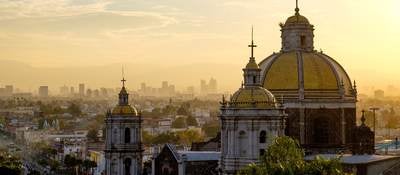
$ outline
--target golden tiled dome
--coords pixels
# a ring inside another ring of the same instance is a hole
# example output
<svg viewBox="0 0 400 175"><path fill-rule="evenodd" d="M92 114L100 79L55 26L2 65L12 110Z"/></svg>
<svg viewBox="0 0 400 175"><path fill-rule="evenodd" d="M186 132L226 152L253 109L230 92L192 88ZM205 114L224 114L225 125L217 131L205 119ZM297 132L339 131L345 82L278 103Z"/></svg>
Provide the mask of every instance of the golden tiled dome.
<svg viewBox="0 0 400 175"><path fill-rule="evenodd" d="M260 63L260 67L262 70L262 83L265 88L271 91L276 95L274 92L278 91L281 92L301 92L298 90L303 89L305 92L305 96L307 96L307 92L316 92L329 91L335 94L339 94L339 90L343 87L344 92L347 96L351 94L352 87L350 79L345 71L340 64L338 64L335 60L328 56L319 52L292 51L290 52L283 52L271 55ZM327 93L323 93L320 95L327 95Z"/></svg>
<svg viewBox="0 0 400 175"><path fill-rule="evenodd" d="M240 108L273 108L277 106L275 98L272 93L265 89L265 88L258 86L250 86L248 87L240 88L239 90L235 92L231 98L230 105L230 106Z"/></svg>
<svg viewBox="0 0 400 175"><path fill-rule="evenodd" d="M112 111L112 114L115 115L128 115L137 116L138 114L137 110L133 107L129 105L119 105L115 107L114 107Z"/></svg>
<svg viewBox="0 0 400 175"><path fill-rule="evenodd" d="M296 14L290 17L286 20L285 25L294 24L310 24L307 18L299 14Z"/></svg>

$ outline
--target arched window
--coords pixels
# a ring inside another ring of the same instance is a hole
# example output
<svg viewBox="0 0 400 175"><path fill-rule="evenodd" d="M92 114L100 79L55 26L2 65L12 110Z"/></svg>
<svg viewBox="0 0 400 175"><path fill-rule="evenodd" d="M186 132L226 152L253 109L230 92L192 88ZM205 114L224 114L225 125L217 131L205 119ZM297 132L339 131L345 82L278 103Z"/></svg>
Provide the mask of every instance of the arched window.
<svg viewBox="0 0 400 175"><path fill-rule="evenodd" d="M117 140L119 136L118 133L118 129L116 128L113 129L112 143L115 144L117 143Z"/></svg>
<svg viewBox="0 0 400 175"><path fill-rule="evenodd" d="M259 143L266 143L266 130L265 132L264 130L260 132L259 139Z"/></svg>
<svg viewBox="0 0 400 175"><path fill-rule="evenodd" d="M123 174L127 175L131 175L131 159L130 158L126 158L124 161L124 167L125 173Z"/></svg>
<svg viewBox="0 0 400 175"><path fill-rule="evenodd" d="M117 164L117 160L115 159L113 159L111 163L111 170L110 170L112 174L117 174L118 173Z"/></svg>
<svg viewBox="0 0 400 175"><path fill-rule="evenodd" d="M124 138L125 136L124 142L126 143L130 143L131 137L131 133L129 128L125 128L125 134Z"/></svg>
<svg viewBox="0 0 400 175"><path fill-rule="evenodd" d="M239 134L239 152L240 156L245 156L247 151L245 150L249 149L247 147L247 143L248 141L246 136L246 132L244 131L240 131Z"/></svg>
<svg viewBox="0 0 400 175"><path fill-rule="evenodd" d="M300 35L300 43L302 48L306 47L306 36L302 35L301 37Z"/></svg>

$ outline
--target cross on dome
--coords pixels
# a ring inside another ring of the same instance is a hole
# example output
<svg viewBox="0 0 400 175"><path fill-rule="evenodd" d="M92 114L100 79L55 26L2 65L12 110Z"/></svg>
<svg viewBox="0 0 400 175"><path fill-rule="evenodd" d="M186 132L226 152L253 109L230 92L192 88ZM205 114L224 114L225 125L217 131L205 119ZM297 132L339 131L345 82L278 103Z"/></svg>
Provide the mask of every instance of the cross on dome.
<svg viewBox="0 0 400 175"><path fill-rule="evenodd" d="M256 47L258 46L254 44L253 37L253 28L252 26L251 39L252 40L250 45L247 46L251 48L251 58L254 58L254 47Z"/></svg>

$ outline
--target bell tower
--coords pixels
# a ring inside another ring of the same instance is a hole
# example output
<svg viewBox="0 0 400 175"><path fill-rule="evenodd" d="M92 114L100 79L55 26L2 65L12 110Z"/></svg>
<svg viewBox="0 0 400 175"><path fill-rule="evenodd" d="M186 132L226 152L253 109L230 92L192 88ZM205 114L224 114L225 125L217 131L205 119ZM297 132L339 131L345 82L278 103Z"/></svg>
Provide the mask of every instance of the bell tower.
<svg viewBox="0 0 400 175"><path fill-rule="evenodd" d="M142 152L143 152L141 140L141 124L142 120L140 115L135 108L129 105L129 95L125 87L125 80L123 77L122 82L122 87L120 92L118 105L114 107L112 111L108 111L105 120L106 129L105 158L105 169L106 175L141 175L142 171Z"/></svg>

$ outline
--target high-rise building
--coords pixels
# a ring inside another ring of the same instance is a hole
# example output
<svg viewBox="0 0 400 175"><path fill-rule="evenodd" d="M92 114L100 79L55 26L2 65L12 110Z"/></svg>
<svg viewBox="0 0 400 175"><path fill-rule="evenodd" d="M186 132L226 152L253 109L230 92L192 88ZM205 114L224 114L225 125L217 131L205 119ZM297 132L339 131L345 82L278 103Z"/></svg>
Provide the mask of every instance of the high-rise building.
<svg viewBox="0 0 400 175"><path fill-rule="evenodd" d="M209 86L208 84L209 92L210 93L217 93L217 80L213 78L212 77L209 81Z"/></svg>
<svg viewBox="0 0 400 175"><path fill-rule="evenodd" d="M80 96L84 96L85 94L85 84L81 83L80 85L79 83L79 94Z"/></svg>
<svg viewBox="0 0 400 175"><path fill-rule="evenodd" d="M14 89L12 85L6 85L5 88L5 92L7 96L11 96L13 93Z"/></svg>
<svg viewBox="0 0 400 175"><path fill-rule="evenodd" d="M205 94L209 92L208 91L207 84L205 80L200 80L200 92L201 94Z"/></svg>
<svg viewBox="0 0 400 175"><path fill-rule="evenodd" d="M92 90L91 89L87 89L86 91L86 95L88 98L92 97Z"/></svg>
<svg viewBox="0 0 400 175"><path fill-rule="evenodd" d="M48 97L48 86L40 86L38 90L38 93L39 97Z"/></svg>
<svg viewBox="0 0 400 175"><path fill-rule="evenodd" d="M383 99L384 97L384 91L379 89L380 90L375 90L374 93L374 97L378 99Z"/></svg>
<svg viewBox="0 0 400 175"><path fill-rule="evenodd" d="M69 93L69 88L68 87L64 85L65 86L60 87L60 95L67 96Z"/></svg>
<svg viewBox="0 0 400 175"><path fill-rule="evenodd" d="M75 90L74 87L70 87L70 94L73 95L75 94Z"/></svg>
<svg viewBox="0 0 400 175"><path fill-rule="evenodd" d="M125 80L123 79L123 85L119 95L119 101L117 106L113 110L108 112L105 121L106 129L105 158L105 175L140 175L142 171L142 161L143 153L141 138L141 123L142 121L141 116L133 106L129 105L129 95L124 84Z"/></svg>

